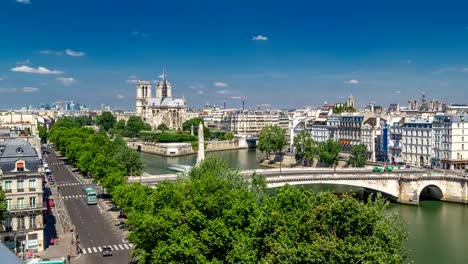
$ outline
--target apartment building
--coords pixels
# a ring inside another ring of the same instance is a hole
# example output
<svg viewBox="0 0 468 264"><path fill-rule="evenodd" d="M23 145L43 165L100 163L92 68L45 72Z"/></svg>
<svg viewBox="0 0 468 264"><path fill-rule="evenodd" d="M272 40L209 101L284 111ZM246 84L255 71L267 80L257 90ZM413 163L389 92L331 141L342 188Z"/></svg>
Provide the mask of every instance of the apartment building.
<svg viewBox="0 0 468 264"><path fill-rule="evenodd" d="M10 138L0 143L0 179L1 185L6 195L7 209L7 214L6 219L0 227L0 240L8 247L18 253L29 250L36 253L44 250L44 237L43 232L44 224L42 212L45 208L43 201L42 177L41 174L42 170L41 161L38 154L33 146L25 140L17 138Z"/></svg>
<svg viewBox="0 0 468 264"><path fill-rule="evenodd" d="M343 114L340 116L339 129L339 140L341 147L341 152L347 154L351 152L352 147L361 143L361 129L363 124L365 120L365 116L361 114L356 114Z"/></svg>
<svg viewBox="0 0 468 264"><path fill-rule="evenodd" d="M377 155L380 151L380 140L381 130L380 121L380 117L371 117L364 121L361 130L361 144L366 145L368 154L367 160L375 163L377 159Z"/></svg>
<svg viewBox="0 0 468 264"><path fill-rule="evenodd" d="M443 115L437 115L434 117L433 128L433 149L432 166L438 168L454 170L463 170L468 169L468 114L464 113L463 114Z"/></svg>
<svg viewBox="0 0 468 264"><path fill-rule="evenodd" d="M404 122L402 130L402 157L404 162L423 167L431 165L432 149L432 119L413 119Z"/></svg>
<svg viewBox="0 0 468 264"><path fill-rule="evenodd" d="M393 117L389 123L389 128L388 151L388 160L392 163L396 163L403 162L402 155L402 138L403 126L405 121L405 117Z"/></svg>
<svg viewBox="0 0 468 264"><path fill-rule="evenodd" d="M269 125L279 125L279 116L277 112L263 111L258 111L240 110L230 114L225 117L223 121L226 125L226 129L233 132L234 134L248 137L253 136L257 136L264 126L265 127Z"/></svg>

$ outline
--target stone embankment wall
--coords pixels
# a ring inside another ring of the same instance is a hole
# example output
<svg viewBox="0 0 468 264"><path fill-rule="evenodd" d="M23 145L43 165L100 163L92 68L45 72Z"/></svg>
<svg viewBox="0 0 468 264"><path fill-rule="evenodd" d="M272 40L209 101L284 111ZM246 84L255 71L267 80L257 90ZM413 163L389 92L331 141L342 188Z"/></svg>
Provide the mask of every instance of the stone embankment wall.
<svg viewBox="0 0 468 264"><path fill-rule="evenodd" d="M128 142L127 145L131 148L138 151L154 154L168 156L181 156L185 155L196 154L196 149L193 148L191 143L162 143L140 142ZM249 148L244 140L236 140L216 141L210 141L206 143L206 152L240 149Z"/></svg>

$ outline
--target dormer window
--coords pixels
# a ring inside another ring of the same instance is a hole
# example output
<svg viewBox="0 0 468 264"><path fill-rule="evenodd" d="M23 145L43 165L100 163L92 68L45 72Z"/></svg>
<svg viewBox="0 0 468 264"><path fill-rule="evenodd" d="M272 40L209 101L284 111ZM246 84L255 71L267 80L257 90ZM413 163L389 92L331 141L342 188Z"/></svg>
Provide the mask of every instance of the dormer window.
<svg viewBox="0 0 468 264"><path fill-rule="evenodd" d="M25 168L24 163L25 162L17 162L16 167L17 171L24 171Z"/></svg>
<svg viewBox="0 0 468 264"><path fill-rule="evenodd" d="M17 147L19 148L16 148L16 152L17 154L21 154L25 151L20 147Z"/></svg>

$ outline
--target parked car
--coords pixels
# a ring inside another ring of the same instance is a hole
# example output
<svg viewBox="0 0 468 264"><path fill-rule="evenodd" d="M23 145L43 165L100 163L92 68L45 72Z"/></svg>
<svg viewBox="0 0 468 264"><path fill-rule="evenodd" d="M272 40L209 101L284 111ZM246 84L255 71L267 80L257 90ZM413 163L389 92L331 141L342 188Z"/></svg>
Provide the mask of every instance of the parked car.
<svg viewBox="0 0 468 264"><path fill-rule="evenodd" d="M112 256L112 248L108 246L104 247L102 249L102 256L104 257L108 256Z"/></svg>
<svg viewBox="0 0 468 264"><path fill-rule="evenodd" d="M383 170L383 168L381 167L374 167L373 170L373 172L382 172Z"/></svg>
<svg viewBox="0 0 468 264"><path fill-rule="evenodd" d="M385 171L390 172L394 170L394 167L392 166L387 166L385 169Z"/></svg>

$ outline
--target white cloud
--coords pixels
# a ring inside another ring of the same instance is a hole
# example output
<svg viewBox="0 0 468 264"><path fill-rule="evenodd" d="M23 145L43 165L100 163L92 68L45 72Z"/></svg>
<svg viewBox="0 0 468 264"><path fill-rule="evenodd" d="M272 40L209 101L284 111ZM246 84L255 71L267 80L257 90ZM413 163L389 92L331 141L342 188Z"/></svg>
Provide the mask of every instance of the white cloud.
<svg viewBox="0 0 468 264"><path fill-rule="evenodd" d="M128 83L131 84L135 84L139 81L136 79L130 79L125 81Z"/></svg>
<svg viewBox="0 0 468 264"><path fill-rule="evenodd" d="M217 82L213 83L214 86L219 87L226 87L229 85L227 83L223 82Z"/></svg>
<svg viewBox="0 0 468 264"><path fill-rule="evenodd" d="M132 75L128 78L132 79L136 79L138 77L136 75Z"/></svg>
<svg viewBox="0 0 468 264"><path fill-rule="evenodd" d="M397 94L400 94L402 92L398 90L394 92Z"/></svg>
<svg viewBox="0 0 468 264"><path fill-rule="evenodd" d="M85 56L85 53L80 51L74 51L70 49L66 49L65 51L67 55L74 57L78 57Z"/></svg>
<svg viewBox="0 0 468 264"><path fill-rule="evenodd" d="M66 86L69 86L76 82L76 79L75 79L71 77L57 77L56 80Z"/></svg>
<svg viewBox="0 0 468 264"><path fill-rule="evenodd" d="M16 62L17 65L25 65L30 64L30 60L28 59L24 59L26 60Z"/></svg>
<svg viewBox="0 0 468 264"><path fill-rule="evenodd" d="M63 52L62 51L46 50L42 50L38 52L40 52L40 54L49 55L55 55L59 56L63 55Z"/></svg>
<svg viewBox="0 0 468 264"><path fill-rule="evenodd" d="M204 92L203 90L199 90L198 89L197 94L201 95L205 93Z"/></svg>
<svg viewBox="0 0 468 264"><path fill-rule="evenodd" d="M257 35L258 36L254 36L252 39L252 40L257 41L264 41L268 40L268 37L261 35Z"/></svg>
<svg viewBox="0 0 468 264"><path fill-rule="evenodd" d="M355 79L351 79L351 80L344 81L344 83L349 84L358 84L359 82L359 81Z"/></svg>
<svg viewBox="0 0 468 264"><path fill-rule="evenodd" d="M121 94L117 94L116 96L118 99L122 99L126 97L125 96Z"/></svg>
<svg viewBox="0 0 468 264"><path fill-rule="evenodd" d="M30 73L39 74L60 74L64 73L62 71L54 70L50 70L44 67L39 66L38 68L35 68L24 65L16 67L15 67L11 69L11 71L16 72Z"/></svg>
<svg viewBox="0 0 468 264"><path fill-rule="evenodd" d="M230 94L233 92L229 90L219 90L215 92L218 94L224 94L222 95Z"/></svg>
<svg viewBox="0 0 468 264"><path fill-rule="evenodd" d="M23 87L22 91L26 93L33 93L39 91L39 88L33 87Z"/></svg>
<svg viewBox="0 0 468 264"><path fill-rule="evenodd" d="M16 2L24 4L31 4L31 1L29 0L16 0Z"/></svg>
<svg viewBox="0 0 468 264"><path fill-rule="evenodd" d="M137 37L141 37L145 38L149 36L149 34L142 32L137 31L133 31L132 33L131 31L131 35Z"/></svg>

